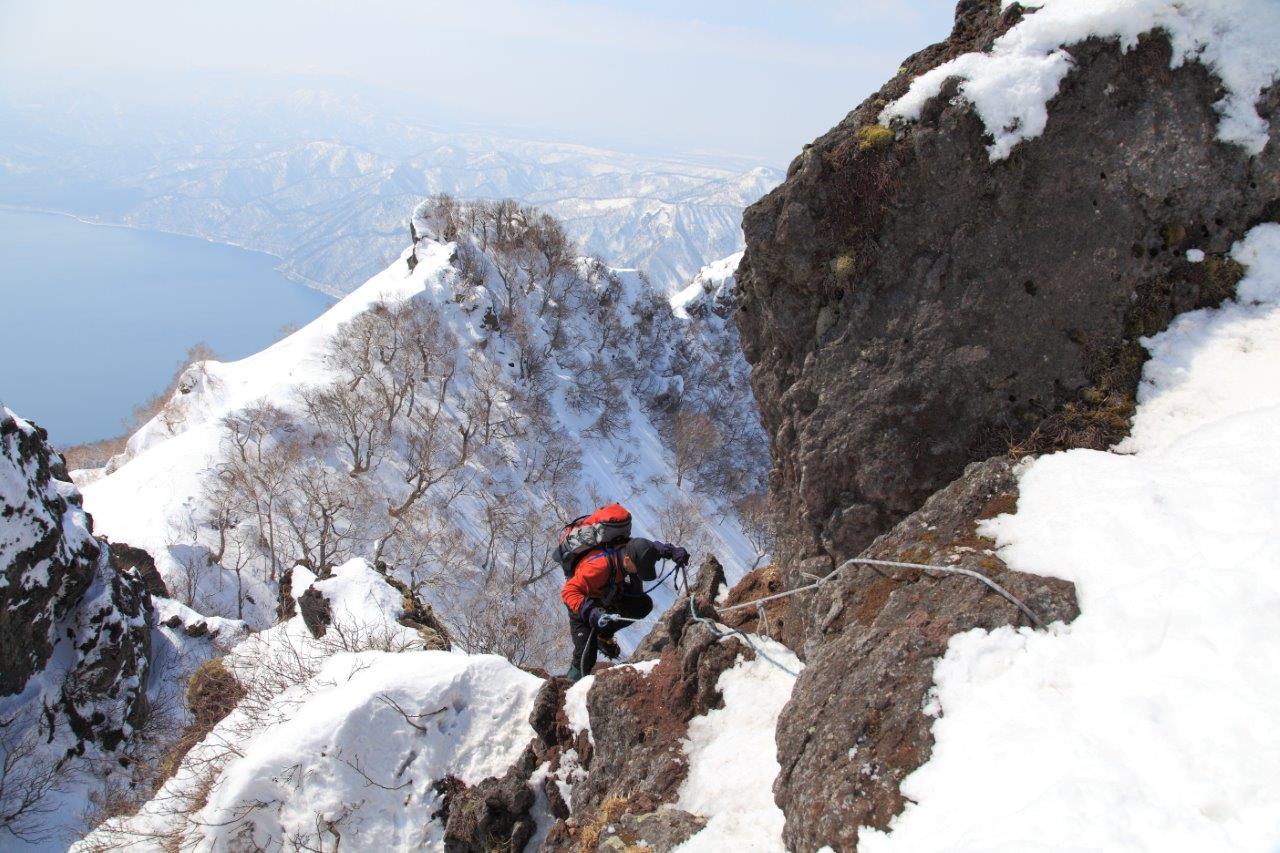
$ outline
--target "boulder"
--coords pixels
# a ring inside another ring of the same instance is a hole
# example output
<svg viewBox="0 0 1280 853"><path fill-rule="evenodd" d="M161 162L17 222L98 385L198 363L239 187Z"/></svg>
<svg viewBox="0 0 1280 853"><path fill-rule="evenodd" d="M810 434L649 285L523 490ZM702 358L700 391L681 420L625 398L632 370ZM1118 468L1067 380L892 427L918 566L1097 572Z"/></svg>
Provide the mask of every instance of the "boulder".
<svg viewBox="0 0 1280 853"><path fill-rule="evenodd" d="M738 269L738 323L772 452L771 501L779 531L784 585L798 586L800 563L817 557L827 569L859 551L960 474L966 465L1007 450L1106 445L1125 434L1145 353L1139 340L1165 327L1176 312L1216 303L1231 293L1239 273L1224 253L1254 224L1280 213L1280 122L1271 121L1271 144L1258 156L1217 139L1220 84L1195 60L1171 69L1169 39L1153 31L1126 53L1114 41L1092 40L1067 46L1075 64L1052 101L1044 134L1020 143L1005 160L990 160L986 129L970 104L955 97L955 81L928 103L920 120L891 132L876 123L885 105L904 94L912 78L958 54L987 48L1025 13L1016 3L1003 11L1000 0L962 0L950 38L908 59L898 75L793 160L786 181L745 213L746 253ZM1262 115L1277 115L1280 87L1271 86L1258 105ZM1187 261L1190 247L1207 252L1206 264Z"/></svg>
<svg viewBox="0 0 1280 853"><path fill-rule="evenodd" d="M536 823L529 813L536 799L528 781L539 762L534 747L530 746L503 777L490 777L471 787L456 784L448 797L445 821L444 846L447 853L487 853L494 850L521 851L536 832Z"/></svg>

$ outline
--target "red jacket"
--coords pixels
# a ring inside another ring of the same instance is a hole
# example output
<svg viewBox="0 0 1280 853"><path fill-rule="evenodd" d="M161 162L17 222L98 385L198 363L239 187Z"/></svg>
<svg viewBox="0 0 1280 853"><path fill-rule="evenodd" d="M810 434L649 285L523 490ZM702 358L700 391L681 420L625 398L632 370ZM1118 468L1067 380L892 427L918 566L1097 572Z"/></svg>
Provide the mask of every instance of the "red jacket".
<svg viewBox="0 0 1280 853"><path fill-rule="evenodd" d="M579 614L583 603L587 598L602 599L610 583L610 574L614 584L623 584L624 574L621 549L612 549L613 559L609 560L609 554L603 549L596 549L583 556L576 565L573 576L566 580L562 588L561 598L573 613Z"/></svg>

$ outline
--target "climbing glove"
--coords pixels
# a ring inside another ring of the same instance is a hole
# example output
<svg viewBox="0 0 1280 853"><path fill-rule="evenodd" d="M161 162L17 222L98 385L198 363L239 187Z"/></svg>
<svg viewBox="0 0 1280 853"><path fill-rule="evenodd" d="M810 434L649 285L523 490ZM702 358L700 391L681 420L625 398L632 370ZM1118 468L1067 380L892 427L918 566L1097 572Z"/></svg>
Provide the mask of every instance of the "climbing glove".
<svg viewBox="0 0 1280 853"><path fill-rule="evenodd" d="M677 566L682 567L686 566L690 558L688 551L682 547L660 542L654 542L655 546L658 551L658 555L660 559L671 559Z"/></svg>
<svg viewBox="0 0 1280 853"><path fill-rule="evenodd" d="M594 628L600 628L609 623L605 620L611 618L600 602L594 599L587 599L582 604L579 612L579 616L590 625Z"/></svg>

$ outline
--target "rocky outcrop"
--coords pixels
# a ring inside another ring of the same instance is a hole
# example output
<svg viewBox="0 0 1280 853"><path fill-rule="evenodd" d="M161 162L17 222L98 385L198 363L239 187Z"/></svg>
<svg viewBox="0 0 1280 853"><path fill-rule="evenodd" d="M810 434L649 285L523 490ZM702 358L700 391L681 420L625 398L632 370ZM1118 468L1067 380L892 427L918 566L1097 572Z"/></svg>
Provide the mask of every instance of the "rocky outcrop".
<svg viewBox="0 0 1280 853"><path fill-rule="evenodd" d="M985 49L1025 13L1015 4L1002 13L1000 0L962 0L951 38L908 59L900 74L794 159L784 184L746 212L747 250L738 271L739 321L753 384L773 450L772 501L783 538L784 584L795 586L799 559L823 557L827 568L860 550L962 472L966 465L1014 447L1104 446L1125 432L1145 353L1137 340L1162 328L1176 312L1222 300L1239 275L1224 253L1252 224L1280 213L1280 146L1273 120L1270 145L1258 156L1217 140L1219 82L1197 61L1170 68L1171 48L1165 36L1152 32L1129 52L1100 39L1068 46L1076 63L1049 106L1048 128L997 163L989 160L983 122L950 86L928 104L920 121L893 132L875 123L885 105L905 93L912 78L960 53ZM1272 87L1257 106L1262 115L1276 115L1280 88ZM1205 250L1207 263L1188 263L1187 248Z"/></svg>
<svg viewBox="0 0 1280 853"><path fill-rule="evenodd" d="M149 594L153 597L171 597L166 585L158 570L153 557L144 549L121 542L109 542L109 553L112 566L119 573L135 571L140 575Z"/></svg>
<svg viewBox="0 0 1280 853"><path fill-rule="evenodd" d="M400 625L417 631L423 649L448 651L451 647L450 636L444 624L435 614L433 609L416 595L409 586L396 578L381 563L376 566L377 578L402 596L401 603L402 611L395 621ZM320 638L325 635L334 618L332 604L320 587L311 585L295 598L291 593L293 569L282 575L280 601L276 611L283 618L290 618L297 612L313 637Z"/></svg>
<svg viewBox="0 0 1280 853"><path fill-rule="evenodd" d="M661 620L653 626L628 659L632 662L658 659L679 635L679 630L673 631L672 621L676 617L676 613L688 610L688 590L679 595ZM691 585L696 601L711 602L715 600L726 583L723 567L714 556L709 556L700 566Z"/></svg>
<svg viewBox="0 0 1280 853"><path fill-rule="evenodd" d="M113 750L142 721L148 710L145 686L149 663L152 604L144 579L136 570L115 570L105 542L93 536L91 519L81 509L79 492L70 482L61 457L49 446L46 432L0 407L0 697L27 692L41 740L81 755L90 744ZM60 662L56 668L49 665L56 656Z"/></svg>
<svg viewBox="0 0 1280 853"><path fill-rule="evenodd" d="M528 782L539 761L534 747L530 746L503 777L491 777L470 788L455 781L447 785L444 842L446 853L487 853L494 850L522 851L536 831L536 824L530 813L536 797Z"/></svg>
<svg viewBox="0 0 1280 853"><path fill-rule="evenodd" d="M688 770L683 745L690 720L724 704L716 685L721 674L740 658L754 653L736 637L723 638L706 624L691 620L687 599L674 604L658 626L666 633L659 654L642 665L620 665L597 671L586 699L591 733L573 731L563 710L566 683L560 679L550 680L537 701L530 721L545 748L540 757L550 769L543 786L553 813L561 819L548 834L543 850L622 850L644 842L657 849L672 849L703 826L700 818L672 808ZM723 582L723 571L713 558L702 565L695 585L695 607L700 615L712 614L711 601ZM563 799L561 783L572 787L569 803Z"/></svg>
<svg viewBox="0 0 1280 853"><path fill-rule="evenodd" d="M781 771L775 785L775 797L787 817L785 837L790 849L811 850L827 844L840 851L854 848L860 825L882 828L905 806L899 787L902 779L928 759L933 741L927 703L935 665L953 634L970 629L1026 624L1028 619L1012 604L973 578L917 571L851 565L808 597L793 596L810 614L804 642L807 664L779 721L777 741ZM944 566L959 564L987 575L1028 606L1042 622L1069 621L1078 614L1072 583L1010 571L993 553L994 545L977 534L977 522L1015 508L1018 486L1009 460L999 457L970 466L959 480L929 499L925 506L878 539L860 556Z"/></svg>
<svg viewBox="0 0 1280 853"><path fill-rule="evenodd" d="M397 621L401 625L417 631L425 649L447 651L452 648L452 640L446 627L436 614L431 606L420 599L408 585L398 579L388 571L384 564L379 563L376 568L388 584L402 594L403 613Z"/></svg>

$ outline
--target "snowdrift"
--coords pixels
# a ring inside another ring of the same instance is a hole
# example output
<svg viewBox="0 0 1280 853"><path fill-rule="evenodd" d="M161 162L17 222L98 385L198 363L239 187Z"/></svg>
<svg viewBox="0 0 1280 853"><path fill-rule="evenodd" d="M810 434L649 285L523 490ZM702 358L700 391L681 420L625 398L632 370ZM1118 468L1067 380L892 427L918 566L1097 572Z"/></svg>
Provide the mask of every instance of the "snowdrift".
<svg viewBox="0 0 1280 853"><path fill-rule="evenodd" d="M1273 624L1280 609L1280 534L1280 242L1280 224L1255 227L1232 253L1248 270L1233 301L1183 315L1153 338L1131 437L1109 452L1075 450L1038 458L1022 473L1017 511L987 523L1012 568L1074 580L1081 598L1081 617L1049 634L1009 628L956 635L935 671L938 707L933 758L902 784L912 802L886 834L862 831L860 850L1032 849L1051 838L1088 849L1272 849L1276 840L1280 743L1272 725L1280 711L1280 647Z"/></svg>

